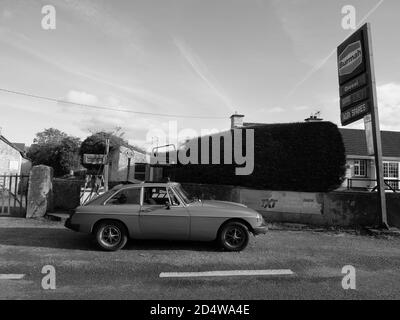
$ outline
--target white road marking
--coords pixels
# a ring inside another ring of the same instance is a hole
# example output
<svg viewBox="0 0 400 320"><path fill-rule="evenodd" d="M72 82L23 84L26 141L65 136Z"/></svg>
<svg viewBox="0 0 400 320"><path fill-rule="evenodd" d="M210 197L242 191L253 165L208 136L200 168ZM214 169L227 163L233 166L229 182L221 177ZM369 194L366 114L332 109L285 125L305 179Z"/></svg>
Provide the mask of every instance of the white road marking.
<svg viewBox="0 0 400 320"><path fill-rule="evenodd" d="M266 270L232 270L216 271L194 272L164 272L160 273L159 278L174 278L195 277L218 277L241 276L268 276L291 275L295 274L289 269L268 269Z"/></svg>
<svg viewBox="0 0 400 320"><path fill-rule="evenodd" d="M22 279L25 275L26 274L0 274L0 280L18 280Z"/></svg>

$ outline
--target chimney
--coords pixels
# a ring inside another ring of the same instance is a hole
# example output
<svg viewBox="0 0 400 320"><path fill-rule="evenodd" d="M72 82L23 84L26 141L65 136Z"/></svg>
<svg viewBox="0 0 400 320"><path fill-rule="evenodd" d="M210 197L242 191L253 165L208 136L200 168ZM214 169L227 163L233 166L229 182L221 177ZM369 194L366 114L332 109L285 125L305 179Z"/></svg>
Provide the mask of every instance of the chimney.
<svg viewBox="0 0 400 320"><path fill-rule="evenodd" d="M230 116L231 122L231 129L235 128L239 128L243 127L243 121L244 115L237 114L237 112L234 112L236 113Z"/></svg>
<svg viewBox="0 0 400 320"><path fill-rule="evenodd" d="M320 112L316 112L315 114L311 114L310 117L304 120L306 122L316 122L323 121L323 119L318 116L320 116Z"/></svg>

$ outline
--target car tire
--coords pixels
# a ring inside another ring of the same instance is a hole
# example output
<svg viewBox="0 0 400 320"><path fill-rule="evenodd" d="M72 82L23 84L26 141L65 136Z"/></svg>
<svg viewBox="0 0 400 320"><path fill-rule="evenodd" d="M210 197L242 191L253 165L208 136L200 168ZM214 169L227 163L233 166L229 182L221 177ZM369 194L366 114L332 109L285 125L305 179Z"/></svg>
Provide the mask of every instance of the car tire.
<svg viewBox="0 0 400 320"><path fill-rule="evenodd" d="M231 251L240 251L246 248L248 244L249 240L249 232L247 227L243 223L237 222L228 222L227 224L223 225L219 233L218 241L221 247L226 250Z"/></svg>
<svg viewBox="0 0 400 320"><path fill-rule="evenodd" d="M95 235L97 243L102 250L109 251L116 251L122 249L126 244L128 239L128 235L125 226L121 223L117 221L106 221L108 222L103 222L97 227Z"/></svg>

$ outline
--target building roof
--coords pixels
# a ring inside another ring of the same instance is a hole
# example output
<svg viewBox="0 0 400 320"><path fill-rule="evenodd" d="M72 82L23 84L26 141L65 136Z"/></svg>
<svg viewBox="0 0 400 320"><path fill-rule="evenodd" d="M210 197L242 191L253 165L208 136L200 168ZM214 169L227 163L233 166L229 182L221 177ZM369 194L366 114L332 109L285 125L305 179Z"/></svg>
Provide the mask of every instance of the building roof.
<svg viewBox="0 0 400 320"><path fill-rule="evenodd" d="M12 144L16 147L24 152L28 151L27 150L25 143L17 143L13 142Z"/></svg>
<svg viewBox="0 0 400 320"><path fill-rule="evenodd" d="M17 145L19 144L15 144L6 139L4 136L0 135L0 140L7 144L16 150L21 154L21 156L25 158L26 157L25 154L25 150L23 149L19 149L21 148Z"/></svg>
<svg viewBox="0 0 400 320"><path fill-rule="evenodd" d="M249 127L260 126L264 126L268 124L264 123L256 123L244 122L243 125L243 127Z"/></svg>
<svg viewBox="0 0 400 320"><path fill-rule="evenodd" d="M354 129L347 129L339 128L341 133L345 147L345 151L346 155L350 155L369 156L367 149L366 138L364 130ZM382 152L384 157L400 157L400 132L392 131L381 131L382 147Z"/></svg>

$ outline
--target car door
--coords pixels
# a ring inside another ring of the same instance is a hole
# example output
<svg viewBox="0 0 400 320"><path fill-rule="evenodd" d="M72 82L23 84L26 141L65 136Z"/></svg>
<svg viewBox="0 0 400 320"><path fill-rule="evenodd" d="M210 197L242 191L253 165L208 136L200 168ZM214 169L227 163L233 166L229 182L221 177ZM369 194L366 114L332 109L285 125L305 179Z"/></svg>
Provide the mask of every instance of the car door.
<svg viewBox="0 0 400 320"><path fill-rule="evenodd" d="M109 198L105 201L102 210L104 218L117 219L123 222L127 227L129 233L131 237L137 237L139 234L139 217L141 206L140 207L141 191L141 186L134 186L132 187L128 187L121 189L116 192Z"/></svg>
<svg viewBox="0 0 400 320"><path fill-rule="evenodd" d="M166 186L152 186L143 188L143 203L140 211L139 222L141 237L147 239L185 240L189 239L189 233L190 219L189 214L184 204L179 202L178 198L173 194L172 190L166 188ZM169 204L167 207L167 201Z"/></svg>

